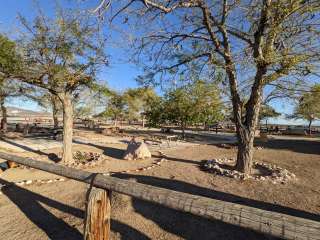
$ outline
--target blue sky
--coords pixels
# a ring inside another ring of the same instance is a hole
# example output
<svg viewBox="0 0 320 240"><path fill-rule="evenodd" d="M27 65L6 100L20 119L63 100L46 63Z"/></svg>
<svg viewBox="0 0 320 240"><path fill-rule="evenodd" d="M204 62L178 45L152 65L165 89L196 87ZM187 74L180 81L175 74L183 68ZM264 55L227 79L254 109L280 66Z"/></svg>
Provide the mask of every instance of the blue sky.
<svg viewBox="0 0 320 240"><path fill-rule="evenodd" d="M124 50L114 47L107 50L107 51L112 57L110 62L110 66L102 71L99 76L100 80L105 81L111 88L119 91L127 88L138 87L135 79L139 72L139 71L134 65L122 62L125 56ZM0 10L0 32L8 33L9 36L14 37L17 33L19 22L17 19L18 12L29 20L32 20L36 14L36 3L31 0L12 0L8 1L3 1ZM54 15L55 7L55 1L47 0L40 0L38 2L42 10L48 15ZM33 110L37 108L37 104L27 101L13 100L7 105L15 105ZM70 1L66 0L64 1L60 1L62 6L72 7L76 1ZM89 8L95 6L100 1L95 0L81 6Z"/></svg>
<svg viewBox="0 0 320 240"><path fill-rule="evenodd" d="M123 59L127 58L125 51L113 45L113 47L109 47L107 51L111 56L110 65L100 73L99 78L104 81L113 89L118 90L122 90L133 87L137 87L137 83L135 81L136 76L141 72L137 67L131 64L124 63ZM17 19L18 13L30 20L32 20L36 14L36 2L32 0L8 0L6 1L2 1L2 6L0 9L0 32L8 33L9 36L14 37L17 33L19 23ZM278 100L271 104L277 111L283 114L288 114L292 112L293 108L293 104L286 100ZM48 15L54 15L56 1L46 0L39 0L38 3L41 9ZM17 99L10 101L9 105L20 107L33 110L37 110L38 108L37 104L29 101L22 101ZM276 119L270 119L270 122L279 123L307 124L302 120L297 121L289 121L282 116ZM93 0L91 1L81 1L81 6L87 9L98 5L99 0ZM74 7L77 1L61 0L59 2L62 7Z"/></svg>

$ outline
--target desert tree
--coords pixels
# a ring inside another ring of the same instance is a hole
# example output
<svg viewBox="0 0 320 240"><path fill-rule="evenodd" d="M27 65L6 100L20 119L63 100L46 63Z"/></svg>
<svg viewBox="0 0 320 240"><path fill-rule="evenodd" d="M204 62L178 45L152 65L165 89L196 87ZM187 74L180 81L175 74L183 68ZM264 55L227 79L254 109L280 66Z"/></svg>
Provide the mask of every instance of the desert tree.
<svg viewBox="0 0 320 240"><path fill-rule="evenodd" d="M81 12L73 11L74 12L64 11L60 9L54 18L50 18L39 12L39 16L31 23L21 16L19 17L24 30L19 46L23 49L24 69L14 77L20 80L47 90L53 96L57 97L61 103L63 114L63 162L73 162L72 151L73 119L73 101L74 97L80 94L84 86L90 88L96 79L96 75L100 67L107 64L106 56L104 52L104 44L105 40L101 35L97 25L93 22L91 18Z"/></svg>
<svg viewBox="0 0 320 240"><path fill-rule="evenodd" d="M261 107L261 108L259 116L259 120L260 122L264 120L265 120L266 124L266 127L268 127L268 118L275 118L281 115L280 113L275 110L272 106L266 104L262 104Z"/></svg>
<svg viewBox="0 0 320 240"><path fill-rule="evenodd" d="M213 75L217 70L223 71L226 77L224 83L228 86L238 141L238 146L237 160L235 168L244 173L250 174L252 165L254 133L257 126L262 99L267 86L285 86L301 80L307 81L317 68L319 57L319 33L320 21L319 12L320 2L316 0L257 0L241 1L221 0L217 1L194 0L190 1L170 0L161 1L143 0L139 1L129 1L117 2L113 8L109 8L105 12L112 15L110 19L120 25L116 18L126 19L122 23L125 27L134 26L138 34L132 43L131 49L137 49L134 53L134 60L140 64L145 63L144 67L146 74L139 79L146 83L161 83L168 79L168 75L184 73L190 70L191 65L199 65L199 74ZM110 6L110 1L105 1Z"/></svg>
<svg viewBox="0 0 320 240"><path fill-rule="evenodd" d="M312 87L310 91L302 93L299 99L296 104L293 114L289 116L289 118L300 119L304 119L308 121L308 128L309 134L313 133L311 129L313 121L320 119L320 85L318 84L317 84Z"/></svg>
<svg viewBox="0 0 320 240"><path fill-rule="evenodd" d="M141 120L142 118L142 124L144 128L145 120L145 112L150 108L149 104L155 97L156 99L156 94L152 88L146 87L148 88L142 87L140 88L131 88L126 90L123 95L126 103L127 109L127 116L129 121L136 120Z"/></svg>
<svg viewBox="0 0 320 240"><path fill-rule="evenodd" d="M3 35L0 35L0 104L2 116L1 125L1 130L6 132L7 128L7 110L5 104L8 99L15 97L19 97L30 92L31 90L27 85L22 83L18 82L10 77L13 74L18 72L21 67L21 63L15 42L10 40L10 39Z"/></svg>
<svg viewBox="0 0 320 240"><path fill-rule="evenodd" d="M114 122L114 123L115 128L118 124L118 120L123 120L127 115L127 107L125 98L123 94L118 92L112 91L114 92L111 92L104 111L103 111L96 116L106 118L111 118Z"/></svg>
<svg viewBox="0 0 320 240"><path fill-rule="evenodd" d="M91 85L90 88L85 87L81 92L81 94L78 94L74 99L74 114L76 118L90 118L96 115L101 112L101 110L105 109L108 100L112 94L112 92L106 84L101 82L98 82Z"/></svg>
<svg viewBox="0 0 320 240"><path fill-rule="evenodd" d="M154 98L151 102L150 107L146 112L147 119L151 126L160 126L163 124L174 124L179 126L182 131L183 139L185 136L185 131L187 127L200 124L213 124L223 119L223 106L218 92L216 88L212 83L208 83L204 81L199 80L192 84L185 85L168 90L163 97Z"/></svg>

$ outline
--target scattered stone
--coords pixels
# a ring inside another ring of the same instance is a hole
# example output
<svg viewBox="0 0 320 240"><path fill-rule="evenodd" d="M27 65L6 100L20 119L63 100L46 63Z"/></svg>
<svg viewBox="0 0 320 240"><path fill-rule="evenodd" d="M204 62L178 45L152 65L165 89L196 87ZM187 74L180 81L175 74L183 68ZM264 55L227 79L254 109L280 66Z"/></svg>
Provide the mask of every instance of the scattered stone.
<svg viewBox="0 0 320 240"><path fill-rule="evenodd" d="M215 159L206 161L203 165L203 168L206 170L222 176L226 176L232 178L245 180L250 179L261 181L270 180L274 184L280 183L283 184L287 183L288 181L296 179L295 174L291 173L286 169L279 167L275 165L265 163L253 162L253 169L260 169L262 174L257 174L249 175L245 174L231 168L225 168L226 164L230 164L231 159L221 158L223 159ZM235 161L233 158L232 160L234 163Z"/></svg>
<svg viewBox="0 0 320 240"><path fill-rule="evenodd" d="M26 180L25 183L27 185L32 184L32 180Z"/></svg>

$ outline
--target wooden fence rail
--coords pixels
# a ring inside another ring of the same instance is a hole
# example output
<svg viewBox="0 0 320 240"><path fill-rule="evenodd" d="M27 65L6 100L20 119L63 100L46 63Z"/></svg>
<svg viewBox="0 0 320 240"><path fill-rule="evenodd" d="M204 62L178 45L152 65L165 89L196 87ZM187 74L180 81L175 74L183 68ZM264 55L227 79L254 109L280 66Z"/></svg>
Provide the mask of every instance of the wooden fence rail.
<svg viewBox="0 0 320 240"><path fill-rule="evenodd" d="M96 187L109 191L115 191L132 197L162 205L173 209L203 217L213 220L219 220L223 222L250 229L273 236L285 239L304 239L313 240L320 239L320 222L310 220L279 213L259 209L243 205L204 197L175 191L161 188L139 183L108 176L88 172L81 170L70 168L65 166L38 161L28 158L20 157L4 153L0 153L0 158L62 176L90 184Z"/></svg>

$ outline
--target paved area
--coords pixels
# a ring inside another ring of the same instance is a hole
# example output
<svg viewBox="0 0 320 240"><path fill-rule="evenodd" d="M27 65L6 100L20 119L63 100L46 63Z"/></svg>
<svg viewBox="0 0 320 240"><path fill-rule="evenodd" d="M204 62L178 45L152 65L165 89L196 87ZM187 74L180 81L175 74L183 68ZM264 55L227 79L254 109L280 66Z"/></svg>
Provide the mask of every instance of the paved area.
<svg viewBox="0 0 320 240"><path fill-rule="evenodd" d="M17 152L32 151L36 151L54 148L61 147L62 147L62 142L47 138L26 138L22 139L1 139L0 142L0 149L3 149L8 151Z"/></svg>

